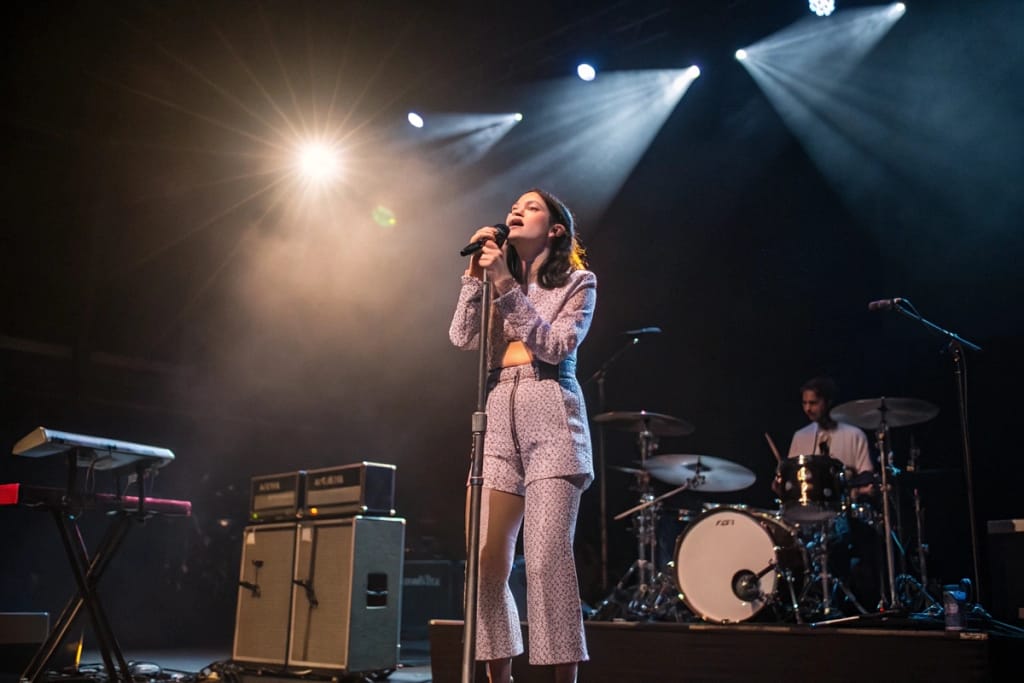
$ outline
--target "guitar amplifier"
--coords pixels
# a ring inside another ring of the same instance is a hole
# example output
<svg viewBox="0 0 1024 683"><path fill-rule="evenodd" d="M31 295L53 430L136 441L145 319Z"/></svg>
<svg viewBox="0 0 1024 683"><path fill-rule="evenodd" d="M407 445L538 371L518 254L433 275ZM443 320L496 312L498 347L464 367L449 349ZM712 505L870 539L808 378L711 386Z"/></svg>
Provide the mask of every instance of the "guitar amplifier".
<svg viewBox="0 0 1024 683"><path fill-rule="evenodd" d="M361 462L349 465L309 470L306 477L305 501L300 513L305 517L339 517L355 515L394 516L396 511L394 501L396 465L368 462Z"/></svg>
<svg viewBox="0 0 1024 683"><path fill-rule="evenodd" d="M306 471L300 471L251 477L250 521L256 523L279 521L294 521L300 517L304 502Z"/></svg>

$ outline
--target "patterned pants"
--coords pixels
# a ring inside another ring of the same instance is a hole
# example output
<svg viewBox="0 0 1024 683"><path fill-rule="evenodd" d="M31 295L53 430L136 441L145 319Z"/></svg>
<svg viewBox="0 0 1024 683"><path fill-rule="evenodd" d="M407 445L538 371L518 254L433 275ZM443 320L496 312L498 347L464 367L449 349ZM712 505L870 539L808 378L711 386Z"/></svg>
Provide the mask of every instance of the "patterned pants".
<svg viewBox="0 0 1024 683"><path fill-rule="evenodd" d="M581 495L589 478L585 475L535 480L525 486L525 495L521 498L512 493L522 486L522 475L514 471L514 463L503 459L487 457L485 461L486 486L503 492L498 494L486 487L482 492L476 659L483 660L507 658L523 653L523 643L518 614L508 581L511 570L519 528L522 523L527 577L527 603L530 643L530 664L547 665L589 660L585 642L578 584L573 554L573 539Z"/></svg>

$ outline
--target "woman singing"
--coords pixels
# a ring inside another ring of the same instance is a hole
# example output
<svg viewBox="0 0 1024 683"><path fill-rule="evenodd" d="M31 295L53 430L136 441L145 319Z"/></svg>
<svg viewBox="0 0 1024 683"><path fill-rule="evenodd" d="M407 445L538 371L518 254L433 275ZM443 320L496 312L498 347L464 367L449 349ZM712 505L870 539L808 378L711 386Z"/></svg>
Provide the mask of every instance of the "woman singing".
<svg viewBox="0 0 1024 683"><path fill-rule="evenodd" d="M536 189L524 193L512 206L506 220L509 232L506 245L499 246L495 227L480 227L470 241L484 241L463 276L460 295L450 330L451 342L461 349L479 349L482 279L485 271L494 291L488 355L489 372L481 509L477 640L476 658L486 661L490 683L509 683L512 657L524 652L518 613L508 584L519 528L523 527L531 665L553 665L557 683L575 682L578 662L588 660L573 552L573 541L581 494L593 480L592 451L583 395L575 374L577 349L590 327L596 303L596 277L586 267L570 209L547 191Z"/></svg>

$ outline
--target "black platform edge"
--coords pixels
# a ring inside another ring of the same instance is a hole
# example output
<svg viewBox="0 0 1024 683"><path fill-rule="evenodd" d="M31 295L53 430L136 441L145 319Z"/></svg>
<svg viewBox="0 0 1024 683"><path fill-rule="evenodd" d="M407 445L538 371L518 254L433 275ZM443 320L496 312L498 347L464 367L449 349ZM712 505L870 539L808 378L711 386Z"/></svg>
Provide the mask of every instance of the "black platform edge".
<svg viewBox="0 0 1024 683"><path fill-rule="evenodd" d="M902 622L872 628L812 627L804 625L762 624L719 625L700 623L627 622L585 622L590 660L580 666L579 683L657 683L663 681L678 681L827 680L831 683L877 681L965 682L1018 680L1024 661L1024 639L972 631L950 632L910 627L912 623ZM461 679L463 621L435 620L430 622L432 683L458 683ZM549 667L529 666L527 652L513 659L513 675L518 683L552 683L553 674ZM486 681L482 666L477 668L477 680ZM528 641L528 625L523 623L524 639Z"/></svg>

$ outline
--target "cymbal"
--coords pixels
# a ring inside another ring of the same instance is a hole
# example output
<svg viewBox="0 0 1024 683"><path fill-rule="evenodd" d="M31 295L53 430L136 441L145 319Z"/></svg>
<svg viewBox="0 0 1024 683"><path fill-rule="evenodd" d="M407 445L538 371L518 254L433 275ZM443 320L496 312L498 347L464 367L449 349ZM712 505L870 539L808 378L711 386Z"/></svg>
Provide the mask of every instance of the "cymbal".
<svg viewBox="0 0 1024 683"><path fill-rule="evenodd" d="M645 463L645 468L657 479L667 484L682 485L699 475L700 480L692 483L691 490L701 492L725 492L742 490L752 485L757 476L746 467L725 459L705 455L687 454L664 454L648 458Z"/></svg>
<svg viewBox="0 0 1024 683"><path fill-rule="evenodd" d="M888 427L902 427L926 422L934 418L940 412L938 407L926 401L910 398L896 398L883 397L876 399L865 399L846 402L832 409L829 415L837 421L848 423L867 430L873 430L881 426L883 419Z"/></svg>
<svg viewBox="0 0 1024 683"><path fill-rule="evenodd" d="M685 420L667 415L642 410L640 411L615 411L598 414L593 418L594 422L607 424L621 430L636 432L648 431L658 436L678 436L692 434L695 428Z"/></svg>

